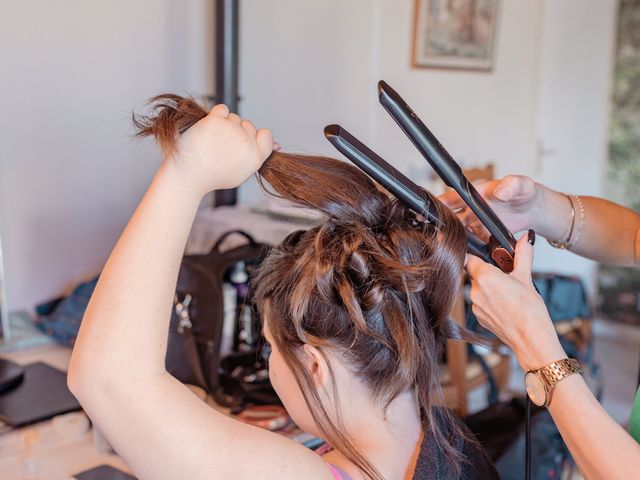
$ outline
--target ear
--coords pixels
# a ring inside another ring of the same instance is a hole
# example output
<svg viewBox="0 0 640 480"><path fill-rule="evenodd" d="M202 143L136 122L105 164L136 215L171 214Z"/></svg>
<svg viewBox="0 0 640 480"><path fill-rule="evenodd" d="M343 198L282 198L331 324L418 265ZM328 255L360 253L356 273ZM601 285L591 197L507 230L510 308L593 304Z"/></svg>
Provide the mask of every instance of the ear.
<svg viewBox="0 0 640 480"><path fill-rule="evenodd" d="M305 354L308 370L314 382L315 388L323 388L328 387L331 381L329 366L325 357L318 348L308 344L304 344L303 347Z"/></svg>

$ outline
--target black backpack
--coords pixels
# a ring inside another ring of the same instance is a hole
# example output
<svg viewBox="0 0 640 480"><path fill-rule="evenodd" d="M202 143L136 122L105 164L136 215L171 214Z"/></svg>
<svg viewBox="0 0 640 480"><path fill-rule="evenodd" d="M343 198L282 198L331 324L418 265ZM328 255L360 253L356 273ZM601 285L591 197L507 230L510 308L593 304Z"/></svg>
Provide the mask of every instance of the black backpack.
<svg viewBox="0 0 640 480"><path fill-rule="evenodd" d="M167 370L181 382L200 387L215 398L216 402L225 406L241 407L247 404L280 403L268 380L266 361L261 355L262 344L259 319L250 302L250 293L240 300L234 313L225 315L224 284L229 282L230 273L238 262L243 262L249 274L264 259L270 249L268 245L256 242L249 234L239 230L233 230L222 235L208 254L200 255L188 255L183 257L179 272L169 332L168 345L165 362ZM248 313L245 309L251 309L251 323L258 338L240 349L237 337L239 329L238 321L243 317L247 318ZM230 351L223 356L220 351L224 330L233 330L235 338ZM241 235L248 241L244 244L226 251L221 250L222 245L233 234ZM236 320L234 325L225 325L225 320Z"/></svg>

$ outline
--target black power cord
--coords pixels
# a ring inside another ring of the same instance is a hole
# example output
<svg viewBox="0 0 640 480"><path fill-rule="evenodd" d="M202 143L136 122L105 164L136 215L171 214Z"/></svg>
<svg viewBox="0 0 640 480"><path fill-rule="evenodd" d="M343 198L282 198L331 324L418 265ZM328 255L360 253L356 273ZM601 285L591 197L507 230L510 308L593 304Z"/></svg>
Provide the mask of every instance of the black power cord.
<svg viewBox="0 0 640 480"><path fill-rule="evenodd" d="M531 400L527 394L526 403L526 408L525 431L525 480L531 480Z"/></svg>

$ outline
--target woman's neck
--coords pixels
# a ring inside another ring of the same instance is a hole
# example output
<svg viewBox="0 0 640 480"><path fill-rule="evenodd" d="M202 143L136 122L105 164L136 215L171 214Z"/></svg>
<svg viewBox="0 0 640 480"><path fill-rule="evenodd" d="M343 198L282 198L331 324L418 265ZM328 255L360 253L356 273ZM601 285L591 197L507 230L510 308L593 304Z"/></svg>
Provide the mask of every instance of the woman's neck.
<svg viewBox="0 0 640 480"><path fill-rule="evenodd" d="M394 399L385 411L371 399L371 395L356 388L351 390L348 403L341 401L345 426L355 445L366 458L371 461L384 478L401 480L412 476L423 436L420 414L413 391L404 392ZM328 462L334 463L344 470L355 479L363 478L361 471L341 453L335 450L326 456Z"/></svg>

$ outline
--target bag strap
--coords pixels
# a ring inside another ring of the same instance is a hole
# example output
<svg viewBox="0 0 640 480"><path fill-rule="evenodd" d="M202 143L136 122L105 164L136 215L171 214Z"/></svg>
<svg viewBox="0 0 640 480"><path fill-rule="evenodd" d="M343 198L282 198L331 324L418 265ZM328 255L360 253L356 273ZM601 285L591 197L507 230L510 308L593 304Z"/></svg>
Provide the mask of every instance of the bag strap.
<svg viewBox="0 0 640 480"><path fill-rule="evenodd" d="M209 382L206 380L197 346L196 341L191 328L187 328L182 334L185 340L186 349L186 354L189 364L192 368L192 372L196 380L208 393L211 389Z"/></svg>
<svg viewBox="0 0 640 480"><path fill-rule="evenodd" d="M242 230L236 229L235 230L231 230L224 233L216 242L209 253L210 255L212 254L219 253L219 248L227 238L233 234L237 234L242 236L246 238L249 244L253 246L257 246L257 243L253 237L253 236Z"/></svg>
<svg viewBox="0 0 640 480"><path fill-rule="evenodd" d="M175 334L179 335L183 340L183 344L185 351L186 360L197 383L208 392L211 390L209 383L206 379L198 350L196 339L193 333L193 325L191 321L191 315L190 306L192 299L191 295L186 294L183 300L179 302L177 294L175 295L173 309L173 313L177 319L178 323L177 327L173 325Z"/></svg>

